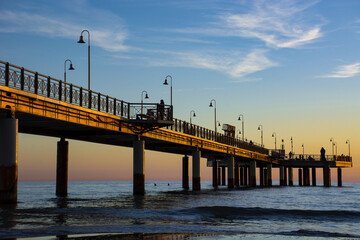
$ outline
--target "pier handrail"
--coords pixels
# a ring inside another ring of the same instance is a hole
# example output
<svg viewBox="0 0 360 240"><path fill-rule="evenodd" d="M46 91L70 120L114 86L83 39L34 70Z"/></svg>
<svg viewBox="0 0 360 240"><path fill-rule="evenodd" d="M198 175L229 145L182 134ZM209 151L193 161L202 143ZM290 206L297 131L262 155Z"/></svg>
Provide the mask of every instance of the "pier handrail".
<svg viewBox="0 0 360 240"><path fill-rule="evenodd" d="M182 120L173 118L173 106L169 105L163 105L155 103L131 103L115 98L60 80L0 60L0 85L5 86L24 91L67 103L119 116L125 119L152 119L174 121L174 125L165 127L174 131L192 135L214 141L237 147L255 151L264 154L268 154L268 150L259 144L252 141L247 142L238 138L230 137L206 128L186 122ZM145 114L142 113L145 109Z"/></svg>
<svg viewBox="0 0 360 240"><path fill-rule="evenodd" d="M292 154L291 157L287 154L284 159L285 160L293 160L312 161L322 161L321 156L322 155L312 154ZM337 161L352 162L352 158L351 156L339 155L325 155L325 160L328 161Z"/></svg>

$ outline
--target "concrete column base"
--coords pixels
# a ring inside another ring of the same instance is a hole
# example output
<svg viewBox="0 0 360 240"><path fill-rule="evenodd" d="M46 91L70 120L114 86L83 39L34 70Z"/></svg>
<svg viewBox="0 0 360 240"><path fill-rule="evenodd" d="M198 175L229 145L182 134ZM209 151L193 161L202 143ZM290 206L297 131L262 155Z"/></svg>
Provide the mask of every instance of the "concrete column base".
<svg viewBox="0 0 360 240"><path fill-rule="evenodd" d="M194 191L200 191L201 189L201 175L200 164L201 152L199 151L194 151L192 155L193 170L192 187Z"/></svg>
<svg viewBox="0 0 360 240"><path fill-rule="evenodd" d="M145 141L143 140L137 140L133 142L133 194L136 195L144 195L145 193L145 168L144 170L145 162Z"/></svg>
<svg viewBox="0 0 360 240"><path fill-rule="evenodd" d="M16 203L17 201L18 170L17 154L18 150L18 119L6 118L8 119L0 119L0 183L0 203Z"/></svg>
<svg viewBox="0 0 360 240"><path fill-rule="evenodd" d="M293 168L291 167L288 168L289 182L289 186L293 186Z"/></svg>
<svg viewBox="0 0 360 240"><path fill-rule="evenodd" d="M226 167L221 167L222 169L222 177L221 175L222 179L222 185L224 185L225 187L226 183L226 174L225 176L226 172Z"/></svg>
<svg viewBox="0 0 360 240"><path fill-rule="evenodd" d="M327 165L323 167L323 173L324 187L330 187L331 185L331 172L330 167L327 163Z"/></svg>
<svg viewBox="0 0 360 240"><path fill-rule="evenodd" d="M298 172L299 182L299 186L302 186L303 185L303 181L302 177L303 177L302 169L299 168L298 170L299 174Z"/></svg>
<svg viewBox="0 0 360 240"><path fill-rule="evenodd" d="M262 167L259 168L260 178L260 186L264 186L264 168Z"/></svg>
<svg viewBox="0 0 360 240"><path fill-rule="evenodd" d="M250 163L250 186L252 187L256 187L256 180L257 182L256 177L257 179L256 174L256 161L254 160L253 159Z"/></svg>
<svg viewBox="0 0 360 240"><path fill-rule="evenodd" d="M69 147L69 143L67 140L66 142L64 138L60 138L62 139L57 143L57 161L56 182L56 195L62 197L67 196L68 190L68 159Z"/></svg>
<svg viewBox="0 0 360 240"><path fill-rule="evenodd" d="M212 182L213 187L217 188L218 186L218 177L219 179L218 172L218 163L215 158L211 158L212 164L213 164L212 167L213 172L212 170L213 176L212 175L213 179L213 184Z"/></svg>
<svg viewBox="0 0 360 240"><path fill-rule="evenodd" d="M189 189L189 160L188 156L185 155L182 160L182 187L185 189Z"/></svg>
<svg viewBox="0 0 360 240"><path fill-rule="evenodd" d="M228 188L230 189L234 188L234 158L235 157L231 156L230 157L229 156L227 160L228 168Z"/></svg>
<svg viewBox="0 0 360 240"><path fill-rule="evenodd" d="M339 171L337 171L338 177L338 187L342 187L342 170L339 166L337 170Z"/></svg>
<svg viewBox="0 0 360 240"><path fill-rule="evenodd" d="M316 184L316 169L314 166L312 169L312 186L316 186L317 182Z"/></svg>
<svg viewBox="0 0 360 240"><path fill-rule="evenodd" d="M284 168L285 167L281 166L279 168L279 173L280 177L279 175L280 182L280 186L284 186L285 185L284 182Z"/></svg>
<svg viewBox="0 0 360 240"><path fill-rule="evenodd" d="M272 164L270 163L268 164L267 165L267 184L268 186L272 186Z"/></svg>

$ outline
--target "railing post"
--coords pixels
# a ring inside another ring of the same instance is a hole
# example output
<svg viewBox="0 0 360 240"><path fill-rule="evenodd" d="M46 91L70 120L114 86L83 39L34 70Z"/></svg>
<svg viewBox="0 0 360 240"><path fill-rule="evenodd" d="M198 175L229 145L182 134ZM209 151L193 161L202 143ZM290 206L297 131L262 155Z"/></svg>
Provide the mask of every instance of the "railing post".
<svg viewBox="0 0 360 240"><path fill-rule="evenodd" d="M47 81L47 97L50 98L50 97L51 93L50 95L51 91L51 81L50 76L48 76Z"/></svg>
<svg viewBox="0 0 360 240"><path fill-rule="evenodd" d="M59 85L58 96L59 94L58 99L60 102L62 98L62 81L59 81Z"/></svg>
<svg viewBox="0 0 360 240"><path fill-rule="evenodd" d="M109 111L109 98L110 97L106 96L106 113L110 112Z"/></svg>
<svg viewBox="0 0 360 240"><path fill-rule="evenodd" d="M88 90L88 108L91 109L92 107L92 91L90 90Z"/></svg>
<svg viewBox="0 0 360 240"><path fill-rule="evenodd" d="M74 85L70 84L70 88L69 92L70 90L69 97L70 98L69 101L71 103L72 103L73 93L73 86Z"/></svg>
<svg viewBox="0 0 360 240"><path fill-rule="evenodd" d="M128 113L127 118L130 119L130 103L128 103Z"/></svg>
<svg viewBox="0 0 360 240"><path fill-rule="evenodd" d="M98 93L98 111L101 111L101 95L102 94Z"/></svg>
<svg viewBox="0 0 360 240"><path fill-rule="evenodd" d="M116 99L114 99L113 104L113 114L116 115ZM122 113L121 114L122 116Z"/></svg>
<svg viewBox="0 0 360 240"><path fill-rule="evenodd" d="M24 68L21 69L21 73L20 88L22 90L24 90L25 77Z"/></svg>
<svg viewBox="0 0 360 240"><path fill-rule="evenodd" d="M36 72L35 74L34 91L35 94L38 94L38 73Z"/></svg>
<svg viewBox="0 0 360 240"><path fill-rule="evenodd" d="M82 106L83 100L82 102L83 98L82 100L83 96L83 89L81 86L80 91L79 102L79 106L83 107Z"/></svg>
<svg viewBox="0 0 360 240"><path fill-rule="evenodd" d="M5 72L5 86L9 86L10 74L10 67L8 62L6 63Z"/></svg>
<svg viewBox="0 0 360 240"><path fill-rule="evenodd" d="M124 105L122 100L121 102L121 116L125 115L124 114L123 111L124 113Z"/></svg>

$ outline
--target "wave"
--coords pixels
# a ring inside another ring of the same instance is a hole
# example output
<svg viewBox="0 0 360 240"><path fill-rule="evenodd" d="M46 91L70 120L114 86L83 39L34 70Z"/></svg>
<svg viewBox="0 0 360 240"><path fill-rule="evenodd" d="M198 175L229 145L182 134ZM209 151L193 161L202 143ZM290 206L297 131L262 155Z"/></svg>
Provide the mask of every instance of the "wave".
<svg viewBox="0 0 360 240"><path fill-rule="evenodd" d="M283 218L290 219L294 218L311 219L331 221L331 220L338 221L346 221L350 220L352 221L356 220L360 222L360 212L354 211L327 210L307 210L285 209L261 208L255 207L257 208L230 207L224 206L214 206L210 207L199 207L183 210L189 214L199 214L204 217L218 218L231 219L238 219L257 218L261 217L266 218Z"/></svg>

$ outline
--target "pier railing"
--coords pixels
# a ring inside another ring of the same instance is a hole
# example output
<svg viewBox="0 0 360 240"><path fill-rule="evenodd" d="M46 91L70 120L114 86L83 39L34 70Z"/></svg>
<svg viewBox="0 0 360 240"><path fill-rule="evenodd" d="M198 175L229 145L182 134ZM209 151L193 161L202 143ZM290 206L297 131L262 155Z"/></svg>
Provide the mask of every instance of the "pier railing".
<svg viewBox="0 0 360 240"><path fill-rule="evenodd" d="M5 86L46 97L56 100L68 103L98 111L115 115L130 120L159 120L174 121L174 125L165 127L168 129L179 132L237 147L265 154L269 153L268 149L262 147L258 144L251 141L243 141L238 138L230 137L202 127L177 119L173 119L173 106L154 103L130 103L87 89L27 69L10 64L6 62L0 61L0 85Z"/></svg>
<svg viewBox="0 0 360 240"><path fill-rule="evenodd" d="M285 159L283 160L293 160L310 161L323 161L321 157L321 155L307 154L292 154L291 156L287 155L285 155ZM352 158L351 156L339 155L325 155L325 160L328 161L337 161L352 162Z"/></svg>

